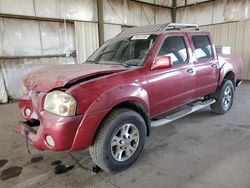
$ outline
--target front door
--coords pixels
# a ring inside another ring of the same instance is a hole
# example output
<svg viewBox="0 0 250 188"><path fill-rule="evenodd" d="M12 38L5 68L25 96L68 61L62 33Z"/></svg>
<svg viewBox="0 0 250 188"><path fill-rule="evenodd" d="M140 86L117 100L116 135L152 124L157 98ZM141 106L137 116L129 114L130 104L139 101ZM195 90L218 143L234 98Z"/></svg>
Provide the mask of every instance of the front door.
<svg viewBox="0 0 250 188"><path fill-rule="evenodd" d="M176 34L167 34L163 43L157 55L158 56L170 56L173 63L173 65L171 68L158 70L152 70L148 72L147 79L149 87L148 89L149 95L151 115L155 116L172 109L180 106L184 104L193 99L193 95L195 84L195 72L193 68L193 64L189 60L189 48L187 48L188 41L185 33L180 33Z"/></svg>

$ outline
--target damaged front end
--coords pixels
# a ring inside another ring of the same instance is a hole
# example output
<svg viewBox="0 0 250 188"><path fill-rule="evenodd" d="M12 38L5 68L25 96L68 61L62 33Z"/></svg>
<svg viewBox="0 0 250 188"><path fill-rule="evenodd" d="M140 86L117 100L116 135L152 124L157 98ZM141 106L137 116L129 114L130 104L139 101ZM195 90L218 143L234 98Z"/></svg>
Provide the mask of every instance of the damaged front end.
<svg viewBox="0 0 250 188"><path fill-rule="evenodd" d="M26 121L18 123L17 127L17 131L25 137L28 141L31 146L39 150L44 150L63 151L70 150L77 130L79 126L84 115L79 115L68 117L60 116L56 114L51 113L44 110L42 105L44 100L44 94L34 94L34 92L30 92L29 96L26 96L19 101L20 112L26 120ZM28 107L32 111L28 114L24 113ZM27 97L30 96L30 98Z"/></svg>
<svg viewBox="0 0 250 188"><path fill-rule="evenodd" d="M92 116L86 117L85 111L81 107L87 108L95 99L96 95L92 92L96 91L88 89L77 98L70 93L70 89L81 83L88 83L94 87L96 86L94 82L98 78L107 76L111 74L119 72L126 69L118 67L95 65L88 64L84 65L61 66L54 66L47 68L40 69L29 74L24 80L24 86L27 91L26 92L19 101L19 110L25 121L17 123L17 131L25 137L30 145L34 148L41 150L66 151L71 151L76 149L80 149L74 141L77 133L82 130L81 125L86 124L90 125L94 122ZM83 147L88 147L91 141L86 138L86 143ZM88 97L84 97L83 95L88 95Z"/></svg>
<svg viewBox="0 0 250 188"><path fill-rule="evenodd" d="M35 148L39 150L45 150L62 151L69 150L71 147L78 127L84 115L78 115L70 117L62 116L45 111L43 105L42 105L45 99L46 94L32 91L31 91L26 95L24 95L22 99L19 100L19 106L20 112L26 121L20 121L17 126L17 131L25 137L30 145ZM26 113L30 110L30 113Z"/></svg>

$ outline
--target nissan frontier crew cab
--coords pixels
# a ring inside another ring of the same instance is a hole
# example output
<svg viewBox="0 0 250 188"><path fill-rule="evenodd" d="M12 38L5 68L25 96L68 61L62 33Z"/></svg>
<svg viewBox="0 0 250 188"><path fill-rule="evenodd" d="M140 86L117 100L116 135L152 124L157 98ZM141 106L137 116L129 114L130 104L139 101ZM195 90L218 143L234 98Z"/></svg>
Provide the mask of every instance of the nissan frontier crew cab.
<svg viewBox="0 0 250 188"><path fill-rule="evenodd" d="M19 122L17 126L17 131L24 136L32 147L39 150L62 151L77 151L89 148L90 154L94 163L107 172L115 172L123 170L131 166L140 156L144 147L146 137L150 135L150 128L165 125L170 122L205 107L210 106L213 112L221 114L228 112L233 104L235 88L241 83L240 77L242 64L241 58L233 55L218 55L209 32L200 31L198 26L193 24L182 24L171 23L167 24L144 26L127 29L114 38L108 41L91 55L85 63L73 65L56 65L34 71L27 75L23 82L25 93L19 101L19 110L25 121Z"/></svg>

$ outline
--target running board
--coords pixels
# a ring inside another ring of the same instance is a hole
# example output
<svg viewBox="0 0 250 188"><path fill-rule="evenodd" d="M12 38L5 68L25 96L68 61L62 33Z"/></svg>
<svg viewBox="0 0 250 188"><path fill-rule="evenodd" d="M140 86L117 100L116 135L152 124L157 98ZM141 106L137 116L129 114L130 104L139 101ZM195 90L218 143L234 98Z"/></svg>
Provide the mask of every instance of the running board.
<svg viewBox="0 0 250 188"><path fill-rule="evenodd" d="M216 100L215 99L211 99L202 102L202 101L194 103L189 104L187 109L182 110L176 113L170 115L158 120L152 121L151 122L151 127L157 127L165 125L173 121L190 114L201 109L206 107L216 102Z"/></svg>

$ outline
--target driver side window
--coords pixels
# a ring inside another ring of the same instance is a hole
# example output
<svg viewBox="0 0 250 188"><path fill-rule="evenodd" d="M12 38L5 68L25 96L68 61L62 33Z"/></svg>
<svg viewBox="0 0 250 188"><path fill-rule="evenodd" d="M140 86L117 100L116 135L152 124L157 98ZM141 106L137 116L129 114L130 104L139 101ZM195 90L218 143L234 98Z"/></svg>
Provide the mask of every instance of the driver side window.
<svg viewBox="0 0 250 188"><path fill-rule="evenodd" d="M171 36L166 38L158 54L158 56L170 56L172 61L174 65L181 64L185 63L187 60L187 52L184 39L183 36Z"/></svg>

